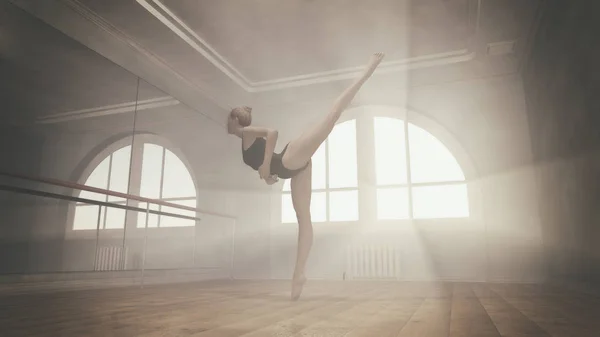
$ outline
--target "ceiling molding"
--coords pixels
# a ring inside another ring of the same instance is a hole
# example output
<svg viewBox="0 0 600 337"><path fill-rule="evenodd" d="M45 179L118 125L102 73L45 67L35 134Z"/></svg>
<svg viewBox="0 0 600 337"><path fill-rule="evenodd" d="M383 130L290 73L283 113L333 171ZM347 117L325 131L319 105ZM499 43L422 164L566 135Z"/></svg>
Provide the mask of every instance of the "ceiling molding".
<svg viewBox="0 0 600 337"><path fill-rule="evenodd" d="M168 71L180 80L184 81L187 85L200 93L218 105L224 108L229 106L217 98L205 88L191 81L185 76L176 71L170 64L143 46L86 6L78 0L58 0L69 6L74 11L120 41L128 45L151 61L155 66Z"/></svg>
<svg viewBox="0 0 600 337"><path fill-rule="evenodd" d="M138 110L143 110L182 103L196 108L204 102L197 97L203 96L216 107L228 111L233 104L223 97L216 97L206 84L192 82L185 74L181 74L166 61L143 46L86 6L77 0L56 0L52 1L22 0L9 0L9 1L119 65L141 77L142 73L148 75L145 79L154 85L174 95L176 99L154 102L148 101L138 102ZM246 77L189 27L159 0L135 0L141 6L197 52L203 56L247 93L267 92L284 88L291 88L354 78L360 75L362 67L347 68L264 81L252 82ZM467 62L476 58L475 50L470 43L469 48L443 53L393 61L383 62L375 72L379 74L400 72L415 69L428 68ZM133 111L135 102L113 105L60 113L38 119L36 123L47 124L121 113ZM476 11L469 14L469 21L474 23L473 36L477 36L481 11L481 0L470 0L476 3ZM90 32L90 23L101 31ZM206 115L210 119L215 119Z"/></svg>
<svg viewBox="0 0 600 337"><path fill-rule="evenodd" d="M179 18L165 5L161 2L157 0L136 0L143 8L159 20L163 24L173 32L186 43L204 57L237 84L248 90L252 83L238 70L213 48L189 27Z"/></svg>
<svg viewBox="0 0 600 337"><path fill-rule="evenodd" d="M224 122L221 122L223 112L228 112L231 106L237 103L232 101L233 93L227 96L217 93L206 84L194 82L188 77L183 75L162 59L145 48L109 22L77 0L8 0L13 4L74 40L91 49L100 55L163 91L167 92L180 102L190 107L210 120L224 128ZM241 89L239 94L245 94Z"/></svg>
<svg viewBox="0 0 600 337"><path fill-rule="evenodd" d="M262 92L281 89L354 78L360 75L363 67L355 67L323 72L318 72L297 76L287 77L266 81L252 82L204 40L180 18L164 4L159 0L135 0L140 5L169 29L233 81L246 91L250 93ZM386 62L381 63L376 73L391 73L423 68L435 67L470 61L475 58L476 53L469 48L450 52ZM474 19L475 25L473 35L477 37L481 12L481 0L478 0L476 15Z"/></svg>
<svg viewBox="0 0 600 337"><path fill-rule="evenodd" d="M254 83L252 92L260 92L315 84L355 78L359 76L363 71L364 67L354 67L330 71L310 74L280 79ZM374 73L379 74L392 73L416 69L426 68L470 61L475 58L475 54L466 49L446 53L419 57L382 63Z"/></svg>
<svg viewBox="0 0 600 337"><path fill-rule="evenodd" d="M169 96L165 96L146 100L128 102L117 104L65 112L42 117L37 119L35 123L42 124L48 124L72 121L95 117L99 117L130 112L147 110L157 108L177 105L181 103Z"/></svg>

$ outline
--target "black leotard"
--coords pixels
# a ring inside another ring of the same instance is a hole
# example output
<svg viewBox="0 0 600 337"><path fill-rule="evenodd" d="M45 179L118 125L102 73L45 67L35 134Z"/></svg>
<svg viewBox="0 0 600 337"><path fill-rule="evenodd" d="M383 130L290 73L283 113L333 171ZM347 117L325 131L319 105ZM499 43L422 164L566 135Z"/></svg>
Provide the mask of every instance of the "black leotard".
<svg viewBox="0 0 600 337"><path fill-rule="evenodd" d="M256 138L253 144L248 149L244 150L242 145L243 162L257 171L263 163L266 146L266 138ZM285 168L282 162L282 158L287 148L287 144L280 154L274 153L272 157L270 168L271 173L276 175L282 179L288 179L293 177L306 168L310 162L300 169L292 170Z"/></svg>

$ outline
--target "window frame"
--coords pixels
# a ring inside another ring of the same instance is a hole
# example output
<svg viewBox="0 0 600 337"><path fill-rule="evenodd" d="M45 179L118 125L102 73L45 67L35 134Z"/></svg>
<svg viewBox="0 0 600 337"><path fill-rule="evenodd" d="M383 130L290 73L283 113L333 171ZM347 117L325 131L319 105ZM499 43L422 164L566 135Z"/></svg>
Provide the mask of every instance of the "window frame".
<svg viewBox="0 0 600 337"><path fill-rule="evenodd" d="M325 140L325 188L311 189L311 193L321 193L325 192L325 196L326 212L325 221L313 221L314 224L319 223L352 223L360 221L360 209L358 212L358 219L354 220L336 221L330 221L330 192L347 191L356 191L358 195L358 207L360 204L360 174L358 171L358 162L359 158L358 143L359 136L358 133L358 115L354 113L348 113L350 114L345 114L340 118L336 124L336 126L343 123L354 120L355 122L356 147L357 169L357 183L356 187L329 187L329 178L330 174L329 169L329 140ZM284 195L291 195L291 191L285 191L282 186L281 194L279 198L280 210L282 210L282 200ZM281 212L279 218L279 223L286 225L297 223L295 222L283 222Z"/></svg>
<svg viewBox="0 0 600 337"><path fill-rule="evenodd" d="M142 171L141 155L138 159L139 162L135 162L135 155L142 153L144 144L149 143L163 147L163 163L166 150L170 151L179 159L190 174L194 186L195 196L190 196L160 199L166 201L189 200L196 199L196 205L199 201L198 183L192 169L183 152L169 140L154 134L146 133L127 135L107 145L102 145L96 152L92 159L87 162L80 174L73 174L80 178L76 181L80 184L84 184L95 169L102 161L118 150L126 146L132 146L130 166L137 167L130 178L127 194L139 195ZM100 228L99 232L102 238L123 238L123 233L127 232L127 236L138 237L144 234L145 227L137 227L138 217L141 212L127 211L124 228ZM67 202L66 239L77 239L95 237L97 230L93 229L86 230L73 228L77 203ZM167 233L187 232L195 230L196 226L164 227L148 227L148 230L153 232L158 231L163 235ZM145 207L142 202L130 200L128 204L135 207ZM72 196L78 196L81 190L71 190ZM137 188L132 186L137 179ZM119 201L115 203L122 204L126 201ZM99 206L91 205L89 207L97 208ZM165 172L161 172L162 180ZM103 207L103 212L106 212L106 207Z"/></svg>
<svg viewBox="0 0 600 337"><path fill-rule="evenodd" d="M404 115L404 119L397 116L389 116L377 114L370 117L374 120L379 117L382 118L392 118L402 121L404 129L404 139L405 161L407 179L406 183L392 184L378 184L375 176L374 184L376 193L383 189L406 188L408 201L408 217L399 219L382 219L376 214L376 221L418 221L456 219L466 219L470 218L471 210L470 211L471 200L468 189L467 181L467 177L460 162L450 148L440 139L433 133L426 128L419 125L411 121L410 117L413 113L407 110ZM454 158L461 169L465 178L464 180L435 181L427 182L413 182L412 173L412 166L410 148L411 150L411 139L409 129L411 124L429 133L444 145ZM415 188L423 187L446 186L452 186L455 185L465 185L467 189L467 195L469 215L465 217L419 218L415 217L414 212L414 198L413 194ZM371 134L375 135L374 127ZM375 160L373 166L377 165ZM421 117L416 120L423 120ZM379 200L376 200L377 207Z"/></svg>
<svg viewBox="0 0 600 337"><path fill-rule="evenodd" d="M360 220L360 210L358 213L358 219L354 220L335 221L331 221L331 207L329 199L330 192L355 191L360 197L359 189L360 181L358 171L356 179L357 181L355 187L329 187L329 139L325 139L325 144L325 188L311 189L311 193L325 193L325 221L313 221L313 223L335 223L356 222ZM339 120L336 126L340 124L354 120L355 122L354 126L355 130L354 130L356 137L356 149L357 167L358 165L358 120L349 116L344 116L345 118ZM280 209L283 209L283 196L292 194L291 190L287 191L283 190L283 185L282 187L280 198ZM279 217L279 222L283 224L292 224L297 222L283 222L281 214ZM358 202L360 205L360 198Z"/></svg>
<svg viewBox="0 0 600 337"><path fill-rule="evenodd" d="M441 125L433 118L411 109L388 105L364 105L351 108L343 114L338 123L342 123L352 119L356 119L357 155L357 162L367 161L373 164L365 166L357 164L358 181L359 219L348 223L366 223L380 225L392 224L407 222L433 222L444 223L457 221L461 222L476 223L483 218L482 212L480 183L475 166L470 157L459 141L457 137ZM405 137L406 155L409 157L408 124L412 124L428 132L442 143L453 156L462 170L465 179L461 181L421 182L415 183L410 180L410 157L406 160L407 170L407 184L395 184L377 185L374 148L375 144L373 122L375 117L388 117L402 120L405 128ZM414 218L413 214L414 210L412 192L412 187L439 186L446 185L466 185L469 213L468 217L430 218ZM379 219L377 215L377 191L381 188L393 188L396 187L404 187L408 189L409 197L409 217L405 219ZM279 196L279 209L278 220L273 225L291 224L282 221L282 194L291 192L281 190ZM339 222L327 221L323 222L316 222L313 224L327 224L328 227ZM316 189L311 192L324 192L324 189ZM366 143L366 147L362 149L361 143Z"/></svg>

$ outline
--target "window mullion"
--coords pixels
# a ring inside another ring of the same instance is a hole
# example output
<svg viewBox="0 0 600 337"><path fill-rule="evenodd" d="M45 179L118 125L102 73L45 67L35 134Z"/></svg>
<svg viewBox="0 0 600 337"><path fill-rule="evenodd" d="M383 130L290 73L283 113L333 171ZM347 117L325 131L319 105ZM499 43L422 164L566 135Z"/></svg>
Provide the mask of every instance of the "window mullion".
<svg viewBox="0 0 600 337"><path fill-rule="evenodd" d="M359 205L359 221L367 223L377 218L377 198L375 145L374 120L372 116L368 115L362 115L357 120L357 162Z"/></svg>
<svg viewBox="0 0 600 337"><path fill-rule="evenodd" d="M162 156L161 170L161 174L159 192L159 200L162 200L163 192L164 178L165 160L166 152L166 148L163 147ZM157 227L160 227L162 216L158 215L157 223ZM158 204L158 210L160 211L162 210L162 206Z"/></svg>
<svg viewBox="0 0 600 337"><path fill-rule="evenodd" d="M411 186L416 187L420 187L441 186L448 186L465 184L468 183L464 180L456 180L452 181L441 181L429 182L411 183Z"/></svg>
<svg viewBox="0 0 600 337"><path fill-rule="evenodd" d="M108 174L106 186L106 190L110 190L110 186L112 171L112 166L113 154L109 155ZM106 223L108 207L104 207L104 217L102 226L102 230L106 228ZM108 202L109 195L107 193L105 196L105 202Z"/></svg>
<svg viewBox="0 0 600 337"><path fill-rule="evenodd" d="M408 195L409 219L413 219L413 196L412 185L410 153L409 133L408 126L408 109L406 112L406 117L404 123L405 150L406 165L407 179Z"/></svg>
<svg viewBox="0 0 600 337"><path fill-rule="evenodd" d="M143 156L143 152L144 142L138 139L138 137L133 137L131 145L131 150L130 165L128 189L128 194L133 195L141 195L141 176ZM133 228L137 228L137 221L139 216L142 216L138 212L130 211L126 211L126 220L125 227L132 226ZM129 206L139 206L139 202L127 200L126 204Z"/></svg>

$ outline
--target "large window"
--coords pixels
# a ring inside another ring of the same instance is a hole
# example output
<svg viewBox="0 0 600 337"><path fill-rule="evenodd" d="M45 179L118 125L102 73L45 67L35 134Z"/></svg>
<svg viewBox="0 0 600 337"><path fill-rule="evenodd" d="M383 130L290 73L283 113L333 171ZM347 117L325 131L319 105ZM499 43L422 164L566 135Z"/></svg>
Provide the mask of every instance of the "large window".
<svg viewBox="0 0 600 337"><path fill-rule="evenodd" d="M161 145L146 142L132 151L132 145L127 145L122 147L105 157L91 172L84 184L89 186L161 200L192 207L196 207L197 202L195 185L189 172L183 162L170 150ZM118 229L124 227L126 219L126 211L121 209L103 207L99 213L99 206L78 203L75 207L75 213L73 223L73 230L95 230L99 222L100 229ZM148 227L182 227L195 225L194 220L189 220L150 214L148 221ZM89 192L83 191L78 195L83 198L122 204L126 203L125 199ZM193 212L150 204L150 209L179 214L194 216ZM132 213L132 219L137 219L137 227L146 227L146 213ZM145 209L148 205L136 202L132 205ZM130 164L133 158L139 162L131 166L136 169L130 171Z"/></svg>
<svg viewBox="0 0 600 337"><path fill-rule="evenodd" d="M313 222L338 221L358 221L358 190L357 167L357 147L356 120L350 120L336 126L329 137L316 152L312 159L312 187L311 214ZM282 223L293 223L297 221L292 202L292 198L290 190L290 179L284 182L282 201Z"/></svg>
<svg viewBox="0 0 600 337"><path fill-rule="evenodd" d="M397 118L379 116L363 117L338 124L328 139L319 149L313 158L313 171L311 213L313 222L340 221L356 221L359 217L359 193L365 193L360 200L377 200L362 209L366 209L371 213L368 217L379 220L404 219L462 218L469 216L469 205L467 187L463 171L454 156L442 142L421 127ZM290 180L286 180L283 187L282 204L282 223L296 223L296 219L290 191ZM376 188L366 188L363 182L359 183L357 177L358 165L366 172L373 172L362 176L371 177L367 184ZM372 145L372 147L360 147L364 149L358 157L357 150L357 141ZM364 123L362 131L357 139L357 123Z"/></svg>
<svg viewBox="0 0 600 337"><path fill-rule="evenodd" d="M428 132L417 126L398 119L385 117L374 117L375 164L377 193L377 219L402 219L415 218L419 219L434 218L452 218L469 216L467 189L463 172L453 155L440 141Z"/></svg>

